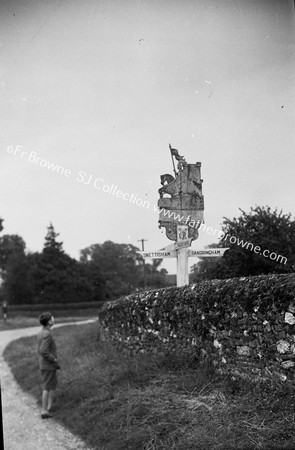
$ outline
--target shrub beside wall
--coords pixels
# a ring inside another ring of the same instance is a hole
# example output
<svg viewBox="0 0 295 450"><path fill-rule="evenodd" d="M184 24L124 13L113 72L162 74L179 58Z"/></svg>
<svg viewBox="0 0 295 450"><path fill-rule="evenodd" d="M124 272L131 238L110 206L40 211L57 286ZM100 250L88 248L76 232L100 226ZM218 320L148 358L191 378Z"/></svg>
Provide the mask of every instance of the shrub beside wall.
<svg viewBox="0 0 295 450"><path fill-rule="evenodd" d="M222 280L203 281L199 284L180 288L175 287L134 294L114 302L107 303L99 310L99 318L103 336L121 347L133 352L144 352L148 351L184 353L201 361L209 359L221 373L258 380L270 379L278 383L293 384L295 371L295 274L284 274Z"/></svg>

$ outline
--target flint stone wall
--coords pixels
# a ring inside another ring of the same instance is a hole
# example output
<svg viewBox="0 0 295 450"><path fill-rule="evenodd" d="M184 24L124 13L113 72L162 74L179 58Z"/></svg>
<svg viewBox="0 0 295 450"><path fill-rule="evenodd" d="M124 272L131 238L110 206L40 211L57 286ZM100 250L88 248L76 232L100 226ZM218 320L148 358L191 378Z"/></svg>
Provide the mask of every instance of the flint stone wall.
<svg viewBox="0 0 295 450"><path fill-rule="evenodd" d="M275 383L295 385L295 274L284 274L253 277L205 281L198 284L179 288L175 287L135 294L113 302L106 303L99 312L99 322L103 336L122 348L132 352L174 352L196 357L198 362L208 359L216 366L217 371L232 376L247 378L255 381L270 380Z"/></svg>

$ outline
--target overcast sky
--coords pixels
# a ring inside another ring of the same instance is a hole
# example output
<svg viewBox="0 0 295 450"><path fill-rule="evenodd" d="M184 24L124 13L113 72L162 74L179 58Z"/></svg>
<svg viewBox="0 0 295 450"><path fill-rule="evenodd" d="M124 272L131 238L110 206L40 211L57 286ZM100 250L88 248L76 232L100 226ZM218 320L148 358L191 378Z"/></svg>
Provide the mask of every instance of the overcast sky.
<svg viewBox="0 0 295 450"><path fill-rule="evenodd" d="M18 234L23 237L29 251L41 251L49 222L53 223L68 254L78 259L80 250L92 244L108 240L140 246L139 238L149 239L145 244L146 250L156 250L171 243L157 226L158 214L153 207L157 204L161 173L172 173L169 143L191 164L201 160L206 226L220 228L223 217L238 217L240 208L249 212L250 207L270 205L294 216L295 161L294 140L294 94L295 86L294 9L293 2L288 0L100 0L9 0L0 0L0 44L1 134L0 138L1 192L0 215L4 220L3 234ZM144 207L102 191L112 184L130 197L145 201ZM217 240L201 232L193 247L202 247ZM171 273L175 272L175 263L164 264ZM56 166L62 166L66 172L57 171Z"/></svg>

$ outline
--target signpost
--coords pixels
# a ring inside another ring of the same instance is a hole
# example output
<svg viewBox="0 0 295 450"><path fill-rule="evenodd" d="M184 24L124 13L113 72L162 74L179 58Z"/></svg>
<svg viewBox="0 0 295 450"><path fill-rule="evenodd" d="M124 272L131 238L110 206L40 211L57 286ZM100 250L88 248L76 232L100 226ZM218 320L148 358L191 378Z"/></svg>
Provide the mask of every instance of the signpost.
<svg viewBox="0 0 295 450"><path fill-rule="evenodd" d="M188 250L193 240L197 239L198 235L198 229L203 221L204 199L202 192L201 163L188 164L183 156L179 155L178 151L169 145L173 164L174 176L170 174L164 174L160 177L162 187L158 190L159 194L158 206L159 208L159 228L165 228L167 238L175 242L174 246L177 260L177 286L185 285L189 283L188 267ZM177 162L177 171L175 167L174 157Z"/></svg>
<svg viewBox="0 0 295 450"><path fill-rule="evenodd" d="M225 251L230 248L201 248L197 249L188 249L188 257L196 257L201 259L211 257L209 258L222 257ZM147 251L143 252L138 252L145 258L155 259L164 258L171 258L177 256L177 250L170 250L165 251L164 249L160 249L160 250L148 252Z"/></svg>
<svg viewBox="0 0 295 450"><path fill-rule="evenodd" d="M181 286L189 284L188 263L188 257L207 258L211 258L222 257L225 251L230 248L205 248L193 249L181 248L177 249L177 243L172 245L174 245L175 250L167 250L171 245L164 249L156 251L150 252L140 252L143 258L149 258L153 259L164 258L170 258L177 257L177 286Z"/></svg>
<svg viewBox="0 0 295 450"><path fill-rule="evenodd" d="M204 221L204 197L202 192L201 163L188 164L183 156L179 155L178 150L174 149L169 145L172 159L174 175L166 174L161 175L161 183L162 187L158 190L160 197L158 201L159 213L159 228L164 227L165 229L167 238L175 242L164 248L157 251L147 252L140 252L143 258L150 258L154 259L163 258L177 258L177 286L181 286L189 284L188 264L188 257L196 257L200 258L209 257L221 257L228 248L190 249L192 241L198 238L198 229ZM177 162L177 171L175 167L174 157Z"/></svg>

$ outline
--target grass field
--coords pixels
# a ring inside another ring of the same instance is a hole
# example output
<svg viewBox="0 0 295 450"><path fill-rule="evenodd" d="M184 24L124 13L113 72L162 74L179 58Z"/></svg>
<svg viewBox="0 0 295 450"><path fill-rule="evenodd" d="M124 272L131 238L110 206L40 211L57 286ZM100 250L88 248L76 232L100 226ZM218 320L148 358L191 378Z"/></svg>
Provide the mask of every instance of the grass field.
<svg viewBox="0 0 295 450"><path fill-rule="evenodd" d="M12 311L14 312L9 312L9 314L6 323L1 316L0 320L0 331L27 327L40 326L38 318L40 312L26 312ZM63 310L55 312L54 316L56 324L61 323L72 321L76 321L83 320L90 318L97 318L97 309L86 309L84 310L79 310L73 311L67 310L63 311Z"/></svg>
<svg viewBox="0 0 295 450"><path fill-rule="evenodd" d="M56 419L95 448L102 450L151 450L155 449L200 450L242 450L253 449L272 450L295 449L295 421L293 393L287 391L277 395L269 388L259 388L240 382L215 376L211 368L191 368L184 359L175 360L172 355L165 357L145 356L127 357L100 340L98 327L96 323L74 327L70 326L53 330L59 353L62 369L59 373L59 381L54 414ZM5 350L5 358L9 363L17 380L26 391L39 399L41 391L36 356L36 336L12 342Z"/></svg>

